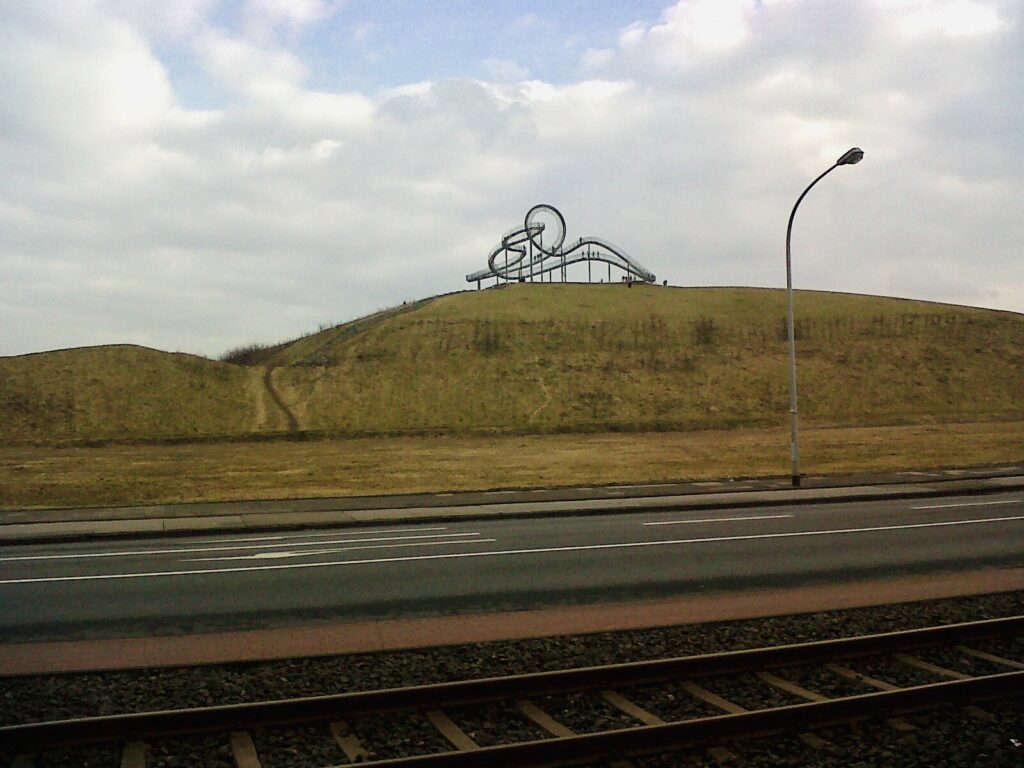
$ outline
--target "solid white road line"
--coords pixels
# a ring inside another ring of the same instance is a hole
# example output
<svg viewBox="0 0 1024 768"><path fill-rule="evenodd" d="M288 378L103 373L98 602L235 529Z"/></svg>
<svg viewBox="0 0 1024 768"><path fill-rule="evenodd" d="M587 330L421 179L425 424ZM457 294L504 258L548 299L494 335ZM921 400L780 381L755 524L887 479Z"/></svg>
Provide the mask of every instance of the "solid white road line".
<svg viewBox="0 0 1024 768"><path fill-rule="evenodd" d="M767 515L715 518L669 521L646 522L641 525L646 526L653 526L676 525L693 524L715 522L744 521L754 520L771 519L794 518L793 514L780 514L776 515Z"/></svg>
<svg viewBox="0 0 1024 768"><path fill-rule="evenodd" d="M227 546L213 546L154 550L118 551L110 552L61 554L0 557L0 562L80 559L129 556L176 554L187 554L211 551L232 551L286 547L293 547L297 545L316 546L324 546L353 543L445 538L446 537L471 537L480 536L479 532L464 533L435 534L404 536L388 536L373 538L325 540L314 542L302 542L288 541L283 543Z"/></svg>
<svg viewBox="0 0 1024 768"><path fill-rule="evenodd" d="M554 553L635 548L750 540L850 534L896 530L920 529L1020 521L1024 520L1023 516L1017 516L955 521L868 527L847 529L837 529L671 540L569 546L476 552L335 561L319 563L285 564L260 566L246 566L218 569L201 569L177 571L167 571L25 578L0 580L0 585L13 584L125 579L275 570L280 570L435 560L449 560L465 558Z"/></svg>
<svg viewBox="0 0 1024 768"><path fill-rule="evenodd" d="M180 559L180 562L209 562L243 560L276 559L317 556L347 551L379 549L388 549L433 546L458 545L474 545L482 543L495 543L497 539L489 538L457 541L442 541L416 542L397 544L381 544L362 546L341 547L319 550L272 552L263 552L247 555L220 557Z"/></svg>
<svg viewBox="0 0 1024 768"><path fill-rule="evenodd" d="M441 531L448 530L444 525L435 527L393 528L375 530L371 529L365 530L345 530L343 534L336 529L325 532L298 532L261 536L249 536L226 538L222 537L190 540L189 544L206 544L266 541L281 541L307 538L326 537L345 535L378 535L398 533Z"/></svg>
<svg viewBox="0 0 1024 768"><path fill-rule="evenodd" d="M921 506L912 506L911 510L927 510L964 507L1018 504L1024 500L1015 499L1003 500L980 502L969 502Z"/></svg>

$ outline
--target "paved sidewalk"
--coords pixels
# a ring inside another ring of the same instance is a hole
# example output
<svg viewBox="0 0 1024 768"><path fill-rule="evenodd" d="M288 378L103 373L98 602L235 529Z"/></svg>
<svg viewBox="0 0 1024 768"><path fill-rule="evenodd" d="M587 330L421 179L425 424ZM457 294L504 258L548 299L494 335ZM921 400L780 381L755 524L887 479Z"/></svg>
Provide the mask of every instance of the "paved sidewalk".
<svg viewBox="0 0 1024 768"><path fill-rule="evenodd" d="M36 510L0 510L0 545L98 539L137 535L180 535L217 531L263 531L345 526L363 526L430 521L450 521L574 514L601 514L634 511L717 509L783 504L803 504L988 493L1024 489L1024 465L849 476L807 477L801 489L791 488L788 478L619 486L494 491L394 496L211 502L188 504Z"/></svg>

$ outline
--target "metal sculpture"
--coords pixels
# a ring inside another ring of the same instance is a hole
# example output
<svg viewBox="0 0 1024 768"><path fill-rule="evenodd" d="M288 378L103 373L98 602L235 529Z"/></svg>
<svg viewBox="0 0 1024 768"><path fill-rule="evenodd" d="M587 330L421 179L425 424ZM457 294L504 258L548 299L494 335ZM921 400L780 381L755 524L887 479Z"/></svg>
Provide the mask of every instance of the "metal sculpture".
<svg viewBox="0 0 1024 768"><path fill-rule="evenodd" d="M595 237L582 237L567 248L564 243L566 230L564 217L554 206L539 203L528 211L522 227L511 230L502 237L501 243L489 253L487 269L466 275L467 282L476 282L479 289L482 280L493 278L498 282L532 282L538 279L543 282L544 274L552 282L555 270L560 270L562 282L566 281L567 266L584 261L588 262L588 283L591 277L590 262L602 262L608 264L608 280L611 281L611 270L613 266L625 272L627 281L636 280L653 283L657 278L623 250L603 239Z"/></svg>

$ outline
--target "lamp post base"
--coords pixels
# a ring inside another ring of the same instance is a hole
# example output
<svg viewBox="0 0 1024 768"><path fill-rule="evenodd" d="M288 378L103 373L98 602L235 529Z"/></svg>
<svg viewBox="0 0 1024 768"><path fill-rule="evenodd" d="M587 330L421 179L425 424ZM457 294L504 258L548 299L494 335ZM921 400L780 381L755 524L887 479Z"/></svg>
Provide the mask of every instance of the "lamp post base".
<svg viewBox="0 0 1024 768"><path fill-rule="evenodd" d="M801 475L791 475L792 485L795 489L801 487Z"/></svg>

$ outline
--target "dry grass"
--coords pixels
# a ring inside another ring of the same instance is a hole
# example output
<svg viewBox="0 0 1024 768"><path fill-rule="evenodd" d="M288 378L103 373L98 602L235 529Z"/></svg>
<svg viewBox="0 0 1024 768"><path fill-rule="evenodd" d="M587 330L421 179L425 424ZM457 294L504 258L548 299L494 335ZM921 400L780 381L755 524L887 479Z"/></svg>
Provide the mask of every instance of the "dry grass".
<svg viewBox="0 0 1024 768"><path fill-rule="evenodd" d="M108 505L209 500L311 497L703 479L788 474L788 432L781 428L698 432L527 436L363 439L310 442L229 443L164 446L110 446L99 448L0 448L0 498L4 507ZM871 428L806 428L802 433L803 470L808 474L882 471L1019 462L1024 460L1024 421Z"/></svg>
<svg viewBox="0 0 1024 768"><path fill-rule="evenodd" d="M482 429L548 432L614 429L682 431L777 424L788 409L783 291L739 288L678 289L647 286L519 285L442 297L415 311L388 318L359 333L329 330L285 351L273 379L304 429L354 433L384 430L431 429L455 432ZM798 292L797 301L802 413L822 424L853 425L1018 419L1024 417L1024 316L924 302L816 292Z"/></svg>
<svg viewBox="0 0 1024 768"><path fill-rule="evenodd" d="M532 284L454 294L386 311L270 349L254 368L123 346L68 351L0 359L0 443L54 443L95 439L142 440L177 436L235 438L289 429L330 435L532 433L679 431L764 427L784 422L788 406L783 290L739 288L669 288L654 286ZM797 292L801 414L819 424L850 426L1020 420L1024 417L1024 315L923 302L844 294Z"/></svg>
<svg viewBox="0 0 1024 768"><path fill-rule="evenodd" d="M257 368L127 346L92 348L0 359L0 454L0 504L7 507L128 504L202 500L375 494L676 480L788 474L786 346L783 291L745 288L668 288L653 286L531 284L450 295L390 310L268 350ZM1024 460L1024 316L1012 313L858 295L798 292L796 300L801 412L806 422L802 455L807 473L875 471L1012 462ZM244 439L288 429L293 419L299 430L337 435L437 432L447 437L352 438L306 442L234 442L65 448L37 447L87 440L150 440L171 437Z"/></svg>
<svg viewBox="0 0 1024 768"><path fill-rule="evenodd" d="M32 440L55 442L70 439L193 436L256 431L262 390L258 371L219 363L191 355L168 353L132 345L113 345L0 358L0 441L7 443Z"/></svg>

